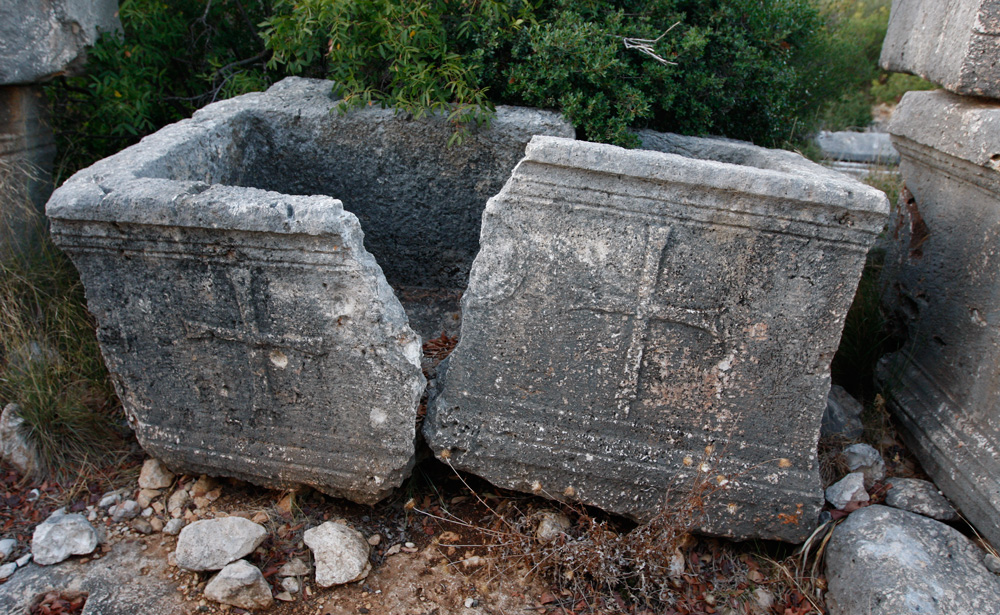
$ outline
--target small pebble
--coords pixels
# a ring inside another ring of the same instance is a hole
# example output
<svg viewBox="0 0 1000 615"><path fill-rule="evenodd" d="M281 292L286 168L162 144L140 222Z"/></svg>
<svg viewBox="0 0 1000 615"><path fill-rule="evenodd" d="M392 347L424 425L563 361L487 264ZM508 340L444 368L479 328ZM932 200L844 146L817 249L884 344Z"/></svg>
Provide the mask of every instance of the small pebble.
<svg viewBox="0 0 1000 615"><path fill-rule="evenodd" d="M32 560L32 555L29 553L16 560L17 567L23 567L27 565Z"/></svg>
<svg viewBox="0 0 1000 615"><path fill-rule="evenodd" d="M15 562L11 562L0 566L0 580L6 579L10 577L17 570L18 566Z"/></svg>

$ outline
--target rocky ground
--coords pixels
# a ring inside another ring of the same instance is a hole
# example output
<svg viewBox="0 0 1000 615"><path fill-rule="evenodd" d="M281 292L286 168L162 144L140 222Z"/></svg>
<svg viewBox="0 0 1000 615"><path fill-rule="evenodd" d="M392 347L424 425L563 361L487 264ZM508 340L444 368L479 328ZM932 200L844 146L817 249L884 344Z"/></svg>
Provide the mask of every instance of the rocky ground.
<svg viewBox="0 0 1000 615"><path fill-rule="evenodd" d="M15 614L181 615L262 612L278 615L398 614L402 615L609 614L722 614L901 613L1000 613L1000 560L926 479L896 435L880 401L862 422L862 406L843 389L833 387L819 450L828 503L821 528L801 547L765 542L739 543L687 534L686 529L696 523L702 492L692 489L651 525L641 526L589 509L498 489L474 477L460 475L427 454L407 483L393 496L372 509L307 490L276 492L230 479L177 475L137 450L133 457L65 483L26 480L6 462L0 462L0 612ZM444 332L425 344L425 369L430 377L457 340ZM428 318L428 326L443 330L440 322ZM455 324L457 311L444 311Z"/></svg>

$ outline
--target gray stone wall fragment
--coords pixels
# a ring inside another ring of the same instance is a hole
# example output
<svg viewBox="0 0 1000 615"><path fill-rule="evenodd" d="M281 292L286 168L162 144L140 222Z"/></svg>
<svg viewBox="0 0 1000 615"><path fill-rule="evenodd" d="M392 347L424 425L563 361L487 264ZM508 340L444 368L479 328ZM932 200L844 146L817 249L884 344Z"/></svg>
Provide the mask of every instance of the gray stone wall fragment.
<svg viewBox="0 0 1000 615"><path fill-rule="evenodd" d="M901 422L905 439L935 483L990 542L1000 543L1000 422L1000 272L995 264L1000 241L1000 104L937 91L906 93L889 127L896 148L901 152L905 189L890 221L888 251L883 272L884 298L908 337L904 350L884 358L880 366L880 379L891 392L891 404Z"/></svg>
<svg viewBox="0 0 1000 615"><path fill-rule="evenodd" d="M916 74L957 94L1000 98L1000 48L997 43L1000 32L1000 0L893 0L888 28L882 49L880 65L887 70Z"/></svg>
<svg viewBox="0 0 1000 615"><path fill-rule="evenodd" d="M549 137L534 137L514 174L484 212L482 242L463 301L461 342L446 363L442 392L431 403L423 432L435 452L455 465L506 487L574 499L643 520L658 512L668 491L682 499L702 477L726 484L709 498L701 531L728 536L803 540L814 527L823 499L817 468L816 443L829 386L829 365L868 250L889 209L883 194L788 152L770 151L740 142L643 133L644 151Z"/></svg>
<svg viewBox="0 0 1000 615"><path fill-rule="evenodd" d="M100 33L121 30L117 0L4 0L0 5L0 85L37 83L58 75L77 71L85 61L87 48L95 43Z"/></svg>

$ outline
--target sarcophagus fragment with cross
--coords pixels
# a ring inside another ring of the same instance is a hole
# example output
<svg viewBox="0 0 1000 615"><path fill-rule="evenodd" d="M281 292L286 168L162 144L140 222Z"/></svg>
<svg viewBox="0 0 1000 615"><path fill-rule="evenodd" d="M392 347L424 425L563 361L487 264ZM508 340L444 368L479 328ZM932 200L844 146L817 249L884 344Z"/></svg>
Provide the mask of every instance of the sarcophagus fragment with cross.
<svg viewBox="0 0 1000 615"><path fill-rule="evenodd" d="M432 401L424 431L436 454L499 485L574 500L644 520L689 497L705 503L695 521L703 532L740 538L757 537L802 541L814 527L823 500L815 448L830 382L829 367L870 246L883 225L889 207L882 193L795 156L731 141L643 133L644 151L549 137L534 137L514 174L484 212L481 246L464 300L460 343L447 362L441 393Z"/></svg>
<svg viewBox="0 0 1000 615"><path fill-rule="evenodd" d="M282 488L304 484L363 503L375 503L405 479L413 463L416 410L424 385L419 361L420 344L374 258L364 249L359 221L336 200L326 196L292 196L255 189L158 179L133 179L119 185L107 198L92 198L81 182L65 189L49 209L57 242L71 255L86 285L89 306L99 322L98 339L130 422L144 448L176 470L240 477L258 484Z"/></svg>

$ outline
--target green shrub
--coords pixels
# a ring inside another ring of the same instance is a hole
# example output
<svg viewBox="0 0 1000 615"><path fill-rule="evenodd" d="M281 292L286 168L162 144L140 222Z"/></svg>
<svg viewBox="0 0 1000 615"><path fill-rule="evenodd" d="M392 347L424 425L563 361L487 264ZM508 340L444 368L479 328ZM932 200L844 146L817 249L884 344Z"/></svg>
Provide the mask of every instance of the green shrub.
<svg viewBox="0 0 1000 615"><path fill-rule="evenodd" d="M802 97L805 82L792 61L807 45L820 21L808 0L540 0L535 3L491 0L358 1L344 0L276 0L272 17L264 23L262 35L273 54L270 65L296 73L325 60L331 78L337 82L346 106L376 103L416 114L447 109L456 122L485 119L496 102L559 108L588 139L630 145L636 141L627 128L644 126L687 133L718 133L772 144L786 136ZM636 38L647 41L649 55L625 44Z"/></svg>
<svg viewBox="0 0 1000 615"><path fill-rule="evenodd" d="M57 80L47 87L47 93L54 107L54 129L58 140L59 156L57 176L64 177L73 171L114 153L168 123L187 117L196 109L215 100L266 87L272 79L264 67L268 54L256 32L256 25L266 17L271 0L121 0L119 13L123 28L123 33L104 33L88 54L87 72L84 76Z"/></svg>

